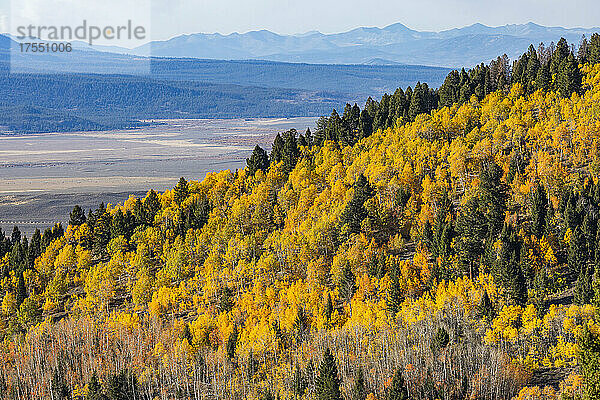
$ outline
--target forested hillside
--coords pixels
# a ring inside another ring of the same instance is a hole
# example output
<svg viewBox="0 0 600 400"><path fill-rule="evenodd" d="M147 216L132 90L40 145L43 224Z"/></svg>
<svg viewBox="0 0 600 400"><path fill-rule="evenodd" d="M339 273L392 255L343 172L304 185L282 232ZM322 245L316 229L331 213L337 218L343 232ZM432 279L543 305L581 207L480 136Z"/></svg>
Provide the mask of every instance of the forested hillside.
<svg viewBox="0 0 600 400"><path fill-rule="evenodd" d="M277 137L269 154L257 146L243 171L210 173L201 183L182 179L172 190L101 207L88 213L75 206L68 224L24 239L16 228L10 237L0 237L1 296L0 392L5 398L100 399L388 399L596 399L600 397L600 323L600 279L595 271L600 263L600 46L583 48L579 61L563 41L546 54L532 49L510 68L503 58L466 72L451 73L440 91L431 91L426 85L369 102L364 110L349 106L344 114L321 119L315 132L288 131Z"/></svg>

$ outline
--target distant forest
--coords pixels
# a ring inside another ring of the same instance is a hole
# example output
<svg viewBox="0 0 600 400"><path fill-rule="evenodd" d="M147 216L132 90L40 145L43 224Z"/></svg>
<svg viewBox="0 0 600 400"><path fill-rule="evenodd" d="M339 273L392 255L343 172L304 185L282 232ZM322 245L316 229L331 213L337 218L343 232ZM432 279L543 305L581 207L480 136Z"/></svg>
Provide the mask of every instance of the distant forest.
<svg viewBox="0 0 600 400"><path fill-rule="evenodd" d="M361 139L380 129L392 127L398 122L413 122L418 114L428 114L433 110L456 104L460 105L469 101L474 96L479 102L486 96L499 90L508 92L513 84L520 83L528 95L538 90L552 90L567 98L573 93L580 93L582 80L579 64L600 62L600 35L594 33L589 41L584 36L577 50L562 37L557 44L551 43L547 48L542 42L537 49L532 45L511 67L509 58L505 54L492 61L487 65L483 63L469 70L451 71L439 89L430 88L427 84L418 82L413 89L409 86L406 90L399 88L391 95L385 93L378 103L369 96L362 111L357 104L346 104L342 116L334 109L329 117L321 117L317 122L317 131L319 135L314 138L318 145L326 140L340 141L345 145L353 145Z"/></svg>

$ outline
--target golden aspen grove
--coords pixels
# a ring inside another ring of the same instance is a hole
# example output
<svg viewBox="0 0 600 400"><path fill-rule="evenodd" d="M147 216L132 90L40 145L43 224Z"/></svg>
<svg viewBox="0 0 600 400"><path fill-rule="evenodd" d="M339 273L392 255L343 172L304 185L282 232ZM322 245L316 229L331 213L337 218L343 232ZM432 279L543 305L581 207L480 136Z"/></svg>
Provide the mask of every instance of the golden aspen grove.
<svg viewBox="0 0 600 400"><path fill-rule="evenodd" d="M549 87L538 87L534 80L505 80L491 69L495 87L450 94L448 79L474 80L483 67L450 75L433 107L415 105L417 93L432 93L424 84L409 93L414 99L392 117L349 109L358 122L346 132L362 131L352 141L335 132L338 114L320 120L313 135L288 131L276 139L270 156L257 146L245 170L209 173L202 182L181 180L174 189L100 207L87 215L77 206L68 225L25 240L17 231L3 241L0 296L0 394L6 399L381 399L599 399L600 389L600 63L575 61L576 71L567 71L569 54L549 77ZM579 75L581 89L569 90L570 73ZM371 133L360 127L370 117L376 122ZM380 104L406 98L404 93L384 98ZM554 67L550 58L535 70ZM520 67L527 75L530 61Z"/></svg>

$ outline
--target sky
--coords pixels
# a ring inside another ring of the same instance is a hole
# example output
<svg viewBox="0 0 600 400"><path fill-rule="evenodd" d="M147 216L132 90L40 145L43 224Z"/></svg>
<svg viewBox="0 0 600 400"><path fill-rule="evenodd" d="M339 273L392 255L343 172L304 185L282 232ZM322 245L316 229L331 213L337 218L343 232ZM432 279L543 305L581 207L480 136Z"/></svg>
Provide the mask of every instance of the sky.
<svg viewBox="0 0 600 400"><path fill-rule="evenodd" d="M228 34L234 32L246 32L252 30L267 29L277 33L292 34L316 30L326 33L341 32L360 26L375 26L382 27L399 22L413 29L438 31L472 24L477 22L492 26L533 22L543 25L569 27L594 27L600 25L600 8L594 0L409 0L184 0L0 0L0 32L8 31L8 22L21 21L33 18L40 22L73 24L77 18L84 16L106 22L120 23L129 18L136 18L142 24L150 26L149 35L152 40L162 40L182 34L199 32Z"/></svg>

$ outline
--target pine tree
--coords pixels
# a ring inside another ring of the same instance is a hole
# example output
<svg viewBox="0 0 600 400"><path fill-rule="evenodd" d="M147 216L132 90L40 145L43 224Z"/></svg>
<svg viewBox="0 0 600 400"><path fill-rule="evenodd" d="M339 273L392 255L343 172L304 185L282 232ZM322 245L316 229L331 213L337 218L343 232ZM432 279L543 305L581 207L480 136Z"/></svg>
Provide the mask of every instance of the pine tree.
<svg viewBox="0 0 600 400"><path fill-rule="evenodd" d="M586 399L600 399L600 337L597 333L590 330L587 324L583 324L583 330L578 339L578 346L579 350L578 357L578 361L583 377Z"/></svg>
<svg viewBox="0 0 600 400"><path fill-rule="evenodd" d="M363 371L362 367L359 367L354 382L352 389L351 396L351 400L365 400L367 396L367 389Z"/></svg>
<svg viewBox="0 0 600 400"><path fill-rule="evenodd" d="M477 197L469 197L463 206L457 218L456 229L457 237L455 244L459 262L468 274L472 277L478 274L478 265L480 258L483 254L485 239L487 235L488 225L484 214L481 208Z"/></svg>
<svg viewBox="0 0 600 400"><path fill-rule="evenodd" d="M555 89L562 97L566 98L570 97L574 93L578 93L581 88L581 77L578 65L572 54L569 54L567 58L561 63L556 76Z"/></svg>
<svg viewBox="0 0 600 400"><path fill-rule="evenodd" d="M588 59L589 49L589 43L584 33L580 41L577 54L577 59L580 64L584 64L586 63Z"/></svg>
<svg viewBox="0 0 600 400"><path fill-rule="evenodd" d="M304 136L308 147L311 148L313 144L313 138L312 133L309 126L306 131Z"/></svg>
<svg viewBox="0 0 600 400"><path fill-rule="evenodd" d="M589 44L588 55L588 62L591 64L595 64L600 62L600 36L598 33L594 33L591 37Z"/></svg>
<svg viewBox="0 0 600 400"><path fill-rule="evenodd" d="M549 66L547 63L543 63L538 70L535 81L535 90L542 90L547 91L550 87L551 76L550 73Z"/></svg>
<svg viewBox="0 0 600 400"><path fill-rule="evenodd" d="M550 72L551 76L559 75L561 68L561 64L568 58L571 53L569 46L565 38L561 37L558 43L557 43L550 62Z"/></svg>
<svg viewBox="0 0 600 400"><path fill-rule="evenodd" d="M61 400L65 399L65 400L70 398L70 391L68 386L64 378L62 371L56 368L52 376L51 385L51 392L50 390L52 400Z"/></svg>
<svg viewBox="0 0 600 400"><path fill-rule="evenodd" d="M342 271L342 274L339 285L339 290L340 298L345 302L350 302L356 290L356 286L355 284L356 278L351 269L350 264L346 263Z"/></svg>
<svg viewBox="0 0 600 400"><path fill-rule="evenodd" d="M535 80L537 79L537 75L540 68L540 62L535 48L531 45L528 51L528 61L526 69L525 74L526 89L527 93L533 93L537 89L535 85Z"/></svg>
<svg viewBox="0 0 600 400"><path fill-rule="evenodd" d="M303 373L298 364L296 364L292 383L292 387L295 395L300 398L304 395L307 387L307 383Z"/></svg>
<svg viewBox="0 0 600 400"><path fill-rule="evenodd" d="M293 170L300 156L300 150L297 143L297 132L294 128L285 132L282 137L283 141L283 147L281 160L284 162L284 169L288 174Z"/></svg>
<svg viewBox="0 0 600 400"><path fill-rule="evenodd" d="M269 167L269 160L267 152L260 147L261 146L256 145L250 158L246 159L248 170L249 175L253 175L259 170L266 172Z"/></svg>
<svg viewBox="0 0 600 400"><path fill-rule="evenodd" d="M372 134L373 130L373 119L369 113L366 108L364 109L363 109L360 115L360 138L364 138L369 136Z"/></svg>
<svg viewBox="0 0 600 400"><path fill-rule="evenodd" d="M237 345L238 337L238 333L237 326L234 326L234 328L232 332L229 336L226 347L227 355L230 360L234 359Z"/></svg>
<svg viewBox="0 0 600 400"><path fill-rule="evenodd" d="M450 339L448 332L442 327L438 327L433 337L430 345L432 351L435 356L441 351L446 348L449 343Z"/></svg>
<svg viewBox="0 0 600 400"><path fill-rule="evenodd" d="M324 133L324 140L328 140L338 142L341 138L343 134L343 127L341 118L334 108L331 114L327 121L327 124Z"/></svg>
<svg viewBox="0 0 600 400"><path fill-rule="evenodd" d="M147 195L143 202L144 209L145 213L146 223L150 225L153 224L155 216L161 208L160 201L157 194L154 190L150 190Z"/></svg>
<svg viewBox="0 0 600 400"><path fill-rule="evenodd" d="M181 177L177 184L174 188L173 193L173 198L175 202L180 207L184 200L188 197L189 193L189 186L187 181L182 177Z"/></svg>
<svg viewBox="0 0 600 400"><path fill-rule="evenodd" d="M121 236L127 236L127 226L125 216L120 208L115 213L112 219L111 224L111 238L115 238Z"/></svg>
<svg viewBox="0 0 600 400"><path fill-rule="evenodd" d="M103 400L106 398L102 392L102 388L99 381L98 377L95 371L92 375L88 384L88 389L86 397L86 400Z"/></svg>
<svg viewBox="0 0 600 400"><path fill-rule="evenodd" d="M578 225L572 232L569 245L569 249L567 259L568 264L570 272L575 274L579 274L583 270L587 269L588 258L588 254L586 242L584 235L582 233L581 229Z"/></svg>
<svg viewBox="0 0 600 400"><path fill-rule="evenodd" d="M78 205L76 205L70 214L70 218L69 225L76 226L82 225L82 224L86 222L86 218L84 210Z"/></svg>
<svg viewBox="0 0 600 400"><path fill-rule="evenodd" d="M327 319L327 321L331 321L331 319L333 312L333 304L332 300L331 295L332 294L328 293L327 300L325 306L325 315Z"/></svg>
<svg viewBox="0 0 600 400"><path fill-rule="evenodd" d="M484 211L488 225L488 236L492 238L496 237L503 227L504 215L506 209L507 193L507 185L502 181L503 171L501 167L493 161L486 162L480 174L480 181L481 199L485 208Z"/></svg>
<svg viewBox="0 0 600 400"><path fill-rule="evenodd" d="M16 295L15 299L16 301L17 307L19 307L27 297L27 291L25 285L23 274L22 272L18 274L18 279L16 291Z"/></svg>
<svg viewBox="0 0 600 400"><path fill-rule="evenodd" d="M480 315L492 320L495 315L495 312L493 304L491 300L487 291L488 290L485 290L478 306L478 311Z"/></svg>
<svg viewBox="0 0 600 400"><path fill-rule="evenodd" d="M14 226L11 237L11 244L13 245L16 243L20 243L22 237L21 232L17 226Z"/></svg>
<svg viewBox="0 0 600 400"><path fill-rule="evenodd" d="M524 305L527 300L527 289L526 282L520 261L521 244L512 225L506 223L500 236L501 244L499 253L495 261L495 268L496 274L505 289L508 299L518 305Z"/></svg>
<svg viewBox="0 0 600 400"><path fill-rule="evenodd" d="M347 225L347 230L348 234L357 233L361 231L361 222L368 216L368 212L365 206L365 202L374 196L374 191L368 182L365 176L361 174L358 178L354 185L354 193L352 198L344 210L341 216L341 222L342 226Z"/></svg>
<svg viewBox="0 0 600 400"><path fill-rule="evenodd" d="M27 254L28 264L28 268L33 268L35 259L42 254L42 240L40 230L37 228L32 236L31 241L28 248Z"/></svg>
<svg viewBox="0 0 600 400"><path fill-rule="evenodd" d="M419 81L415 86L414 91L411 97L410 105L408 111L408 117L409 121L414 121L417 115L428 112L427 105L427 95L426 90Z"/></svg>
<svg viewBox="0 0 600 400"><path fill-rule="evenodd" d="M391 276L391 282L387 292L387 296L386 301L388 312L394 320L396 315L400 309L401 305L404 300L404 296L400 286L398 275L398 271L392 271Z"/></svg>
<svg viewBox="0 0 600 400"><path fill-rule="evenodd" d="M460 89L460 77L458 71L452 70L447 76L444 82L440 87L438 92L439 94L439 103L440 107L450 106L458 102Z"/></svg>
<svg viewBox="0 0 600 400"><path fill-rule="evenodd" d="M106 385L106 396L107 400L127 400L139 398L138 382L135 375L127 370L124 370L119 373L110 376Z"/></svg>
<svg viewBox="0 0 600 400"><path fill-rule="evenodd" d="M407 389L400 367L395 372L390 386L387 393L386 400L406 400L409 398Z"/></svg>
<svg viewBox="0 0 600 400"><path fill-rule="evenodd" d="M111 237L111 216L106 210L101 208L97 211L102 213L97 217L93 232L93 240L92 247L93 253L97 258L102 259L106 258L108 256L107 247L110 241Z"/></svg>
<svg viewBox="0 0 600 400"><path fill-rule="evenodd" d="M580 272L577 280L575 286L574 295L574 299L575 303L579 305L590 304L594 296L594 290L592 284L592 273L590 267L584 267Z"/></svg>
<svg viewBox="0 0 600 400"><path fill-rule="evenodd" d="M532 222L532 232L539 238L541 238L545 231L546 219L548 203L546 192L543 186L538 181L531 192L531 205L530 209Z"/></svg>
<svg viewBox="0 0 600 400"><path fill-rule="evenodd" d="M330 348L326 348L322 362L319 367L315 386L316 396L317 400L343 400L340 390L340 384L341 384L336 363L334 358L329 349Z"/></svg>

